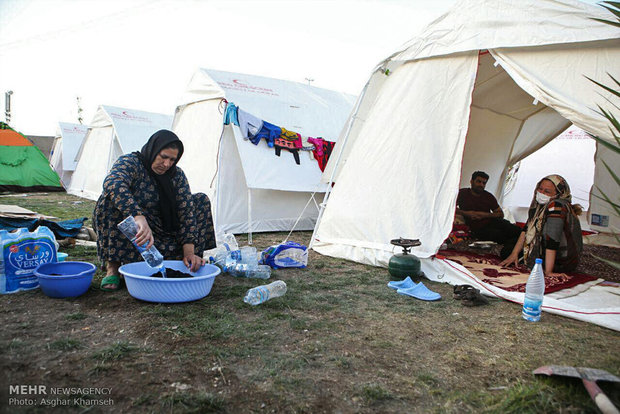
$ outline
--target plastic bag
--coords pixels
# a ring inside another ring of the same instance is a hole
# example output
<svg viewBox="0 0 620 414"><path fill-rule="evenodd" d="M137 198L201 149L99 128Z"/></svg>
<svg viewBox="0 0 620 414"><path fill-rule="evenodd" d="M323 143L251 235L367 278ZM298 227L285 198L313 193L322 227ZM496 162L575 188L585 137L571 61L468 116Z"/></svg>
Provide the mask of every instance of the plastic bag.
<svg viewBox="0 0 620 414"><path fill-rule="evenodd" d="M269 266L275 269L284 268L303 268L307 267L308 255L307 247L295 242L290 241L282 244L270 246L262 252L262 256L261 263Z"/></svg>
<svg viewBox="0 0 620 414"><path fill-rule="evenodd" d="M37 277L34 272L41 263L57 262L57 248L54 233L47 227L41 226L31 233L25 228L21 228L15 232L0 230L0 293L10 293L37 288L39 285Z"/></svg>

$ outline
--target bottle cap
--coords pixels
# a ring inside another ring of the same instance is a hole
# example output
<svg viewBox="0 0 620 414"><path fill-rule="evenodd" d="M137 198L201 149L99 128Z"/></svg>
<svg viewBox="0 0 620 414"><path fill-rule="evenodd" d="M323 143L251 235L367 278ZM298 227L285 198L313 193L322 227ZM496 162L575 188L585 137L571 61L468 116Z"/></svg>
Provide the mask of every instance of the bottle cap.
<svg viewBox="0 0 620 414"><path fill-rule="evenodd" d="M535 261L536 264L542 264L542 259L540 258L536 258Z"/></svg>

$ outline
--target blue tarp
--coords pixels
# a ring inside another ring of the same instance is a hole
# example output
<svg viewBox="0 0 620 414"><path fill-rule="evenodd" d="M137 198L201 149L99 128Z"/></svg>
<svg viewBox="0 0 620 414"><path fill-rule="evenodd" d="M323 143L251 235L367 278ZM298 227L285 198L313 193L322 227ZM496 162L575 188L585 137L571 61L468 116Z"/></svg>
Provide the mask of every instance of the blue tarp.
<svg viewBox="0 0 620 414"><path fill-rule="evenodd" d="M29 218L12 218L0 217L0 229L11 231L22 227L27 229L32 232L39 226L46 226L51 230L57 238L76 237L87 218L86 217L75 219L60 221L56 222L45 219Z"/></svg>

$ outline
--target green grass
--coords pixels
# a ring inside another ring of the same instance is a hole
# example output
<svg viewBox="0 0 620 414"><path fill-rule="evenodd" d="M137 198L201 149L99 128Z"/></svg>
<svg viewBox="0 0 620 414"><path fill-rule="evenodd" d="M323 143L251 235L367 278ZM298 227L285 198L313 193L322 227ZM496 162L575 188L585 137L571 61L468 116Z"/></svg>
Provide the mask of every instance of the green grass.
<svg viewBox="0 0 620 414"><path fill-rule="evenodd" d="M75 312L77 313L72 313L65 316L66 319L69 320L82 320L87 318L87 315L83 313L79 312Z"/></svg>
<svg viewBox="0 0 620 414"><path fill-rule="evenodd" d="M360 393L365 400L370 404L371 404L391 399L393 398L393 394L382 385L374 383L371 383L362 385Z"/></svg>
<svg viewBox="0 0 620 414"><path fill-rule="evenodd" d="M61 338L63 339L56 340L50 343L49 346L50 349L64 351L68 351L81 348L82 346L81 342L78 340L70 338Z"/></svg>
<svg viewBox="0 0 620 414"><path fill-rule="evenodd" d="M159 401L162 412L204 413L214 413L225 412L225 405L222 398L214 394L201 392L199 393L194 393L185 392L181 393L170 393L162 396Z"/></svg>
<svg viewBox="0 0 620 414"><path fill-rule="evenodd" d="M6 323L0 341L8 351L3 367L15 384L40 376L42 366L60 378L68 378L84 384L110 383L135 385L130 389L115 388L115 410L133 412L384 412L388 413L417 412L459 413L484 412L596 412L582 384L534 377L531 370L546 364L589 366L619 374L620 362L615 351L620 334L597 326L548 314L537 324L522 323L519 306L503 301L492 301L489 306L470 309L451 299L451 287L429 281L428 287L442 293L442 301L430 303L405 297L386 287L390 277L385 270L312 253L308 269L285 269L274 271L271 280L285 280L289 289L284 296L253 307L241 301L247 289L266 282L219 275L208 298L183 304L158 304L136 301L125 291L110 294L93 289L81 297L67 301L52 301L35 292L0 296L0 315ZM74 205L75 197L50 195L57 200L66 200L56 215L64 219L79 217L95 203L88 201ZM12 202L48 215L53 203L42 203L44 196L0 197L0 204ZM96 263L96 248L77 246L63 249L71 259ZM269 233L253 236L257 248L263 248L286 235ZM189 390L173 392L173 381L193 385ZM306 243L310 232L294 234L293 240ZM612 390L607 394L616 402L619 392ZM93 284L97 284L103 273L98 269ZM55 358L44 357L48 350L64 351L51 353Z"/></svg>
<svg viewBox="0 0 620 414"><path fill-rule="evenodd" d="M126 357L130 354L135 352L139 350L138 347L126 341L118 341L112 345L100 350L92 355L93 358L103 363L110 361L120 360Z"/></svg>

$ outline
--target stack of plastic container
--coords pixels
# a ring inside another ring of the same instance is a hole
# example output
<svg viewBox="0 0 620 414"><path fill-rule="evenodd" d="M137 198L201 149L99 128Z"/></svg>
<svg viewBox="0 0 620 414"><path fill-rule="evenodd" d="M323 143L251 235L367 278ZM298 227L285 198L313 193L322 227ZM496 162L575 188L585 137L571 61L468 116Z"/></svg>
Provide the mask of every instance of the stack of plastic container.
<svg viewBox="0 0 620 414"><path fill-rule="evenodd" d="M205 259L221 268L224 271L235 277L241 277L265 279L269 279L271 275L271 267L264 265L259 265L259 255L255 247L249 246L239 247L233 234L225 234L222 243L217 247L205 253Z"/></svg>

